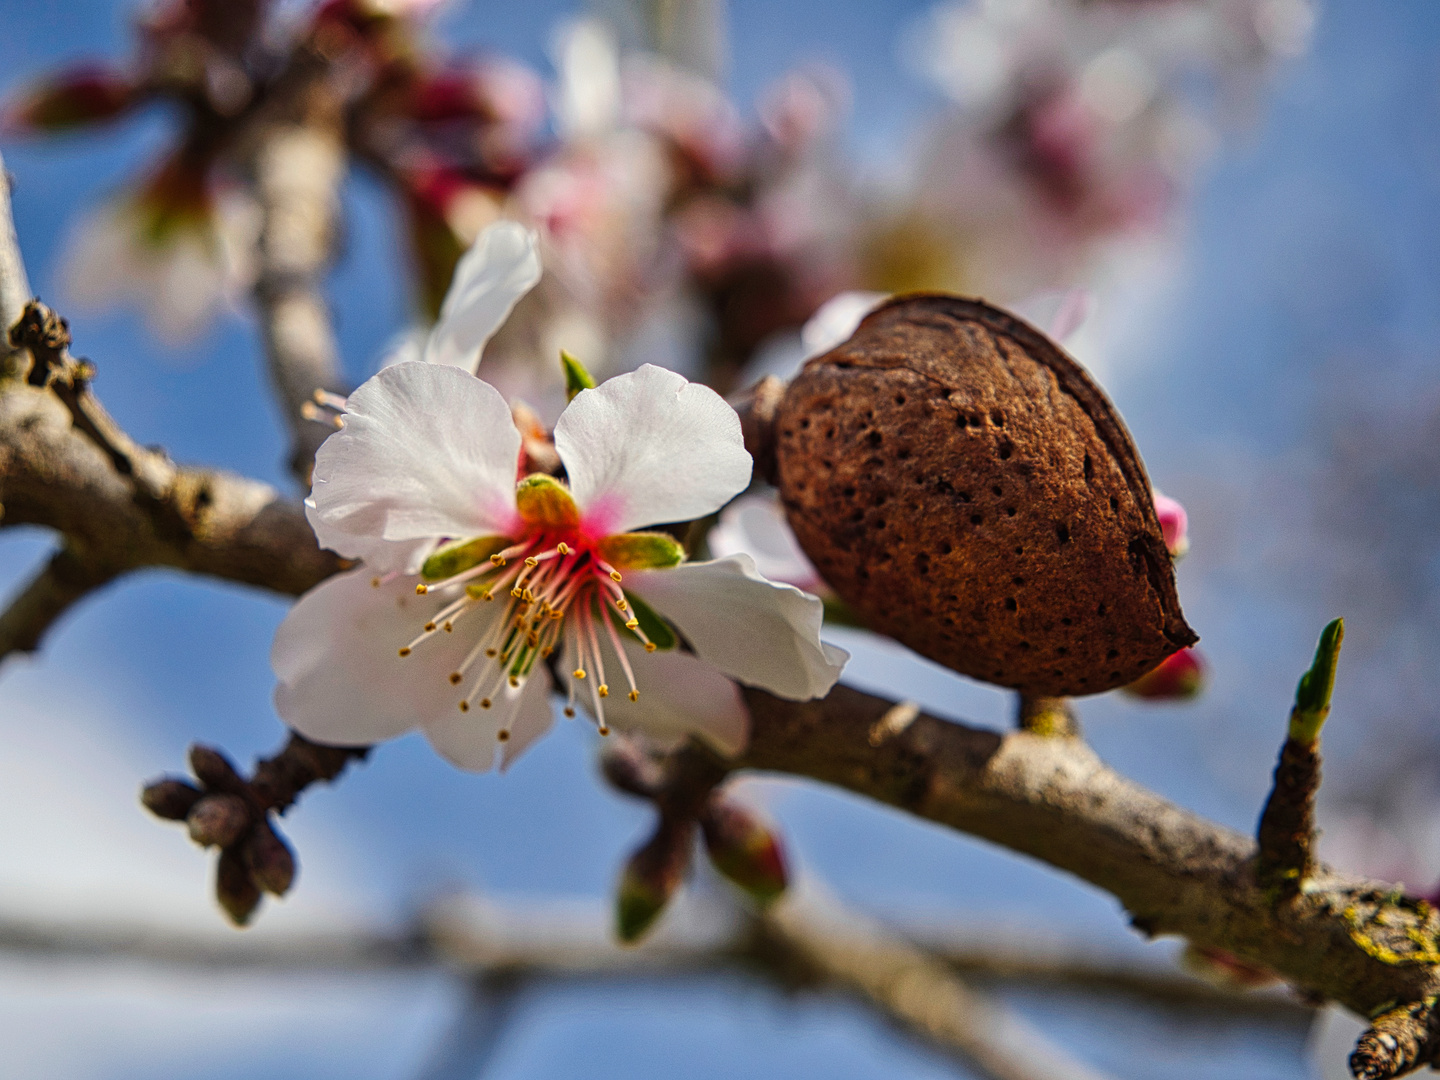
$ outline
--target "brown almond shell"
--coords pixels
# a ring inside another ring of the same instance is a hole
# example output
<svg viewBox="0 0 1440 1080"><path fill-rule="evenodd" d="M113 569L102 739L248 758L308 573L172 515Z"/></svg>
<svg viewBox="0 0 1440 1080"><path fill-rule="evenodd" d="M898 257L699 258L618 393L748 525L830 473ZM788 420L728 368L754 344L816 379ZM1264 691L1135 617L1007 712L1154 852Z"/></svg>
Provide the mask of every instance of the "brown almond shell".
<svg viewBox="0 0 1440 1080"><path fill-rule="evenodd" d="M981 301L940 294L916 294L894 298L867 317L849 341L809 363L788 388L776 414L776 475L786 512L801 545L828 583L870 626L955 671L1030 694L1060 696L1102 692L1131 682L1198 637L1185 622L1144 466L1118 413L1085 371L1048 338L1018 318Z"/></svg>

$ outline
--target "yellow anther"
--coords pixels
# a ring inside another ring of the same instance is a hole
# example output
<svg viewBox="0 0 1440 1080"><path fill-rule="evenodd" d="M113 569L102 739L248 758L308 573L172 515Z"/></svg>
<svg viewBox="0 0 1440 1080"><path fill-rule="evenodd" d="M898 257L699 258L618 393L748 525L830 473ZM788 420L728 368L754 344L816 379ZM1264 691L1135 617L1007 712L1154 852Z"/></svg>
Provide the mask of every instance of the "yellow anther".
<svg viewBox="0 0 1440 1080"><path fill-rule="evenodd" d="M491 708L492 704L491 699L487 698L482 698L480 702L482 709L487 709Z"/></svg>
<svg viewBox="0 0 1440 1080"><path fill-rule="evenodd" d="M564 715L568 718L574 718L576 714L574 707L566 706L563 710Z"/></svg>
<svg viewBox="0 0 1440 1080"><path fill-rule="evenodd" d="M449 682L453 685L458 685L463 679L462 673L458 672L452 672L449 677Z"/></svg>
<svg viewBox="0 0 1440 1080"><path fill-rule="evenodd" d="M610 576L613 581L617 583L621 582L622 580L621 574L615 570L610 571Z"/></svg>
<svg viewBox="0 0 1440 1080"><path fill-rule="evenodd" d="M629 606L626 600L622 599L616 600L616 607L622 612L626 612Z"/></svg>
<svg viewBox="0 0 1440 1080"><path fill-rule="evenodd" d="M511 675L509 678L509 685L513 688L518 688L520 684L517 676Z"/></svg>
<svg viewBox="0 0 1440 1080"><path fill-rule="evenodd" d="M371 583L372 587L379 588L381 584L381 580L379 576L371 578Z"/></svg>
<svg viewBox="0 0 1440 1080"><path fill-rule="evenodd" d="M498 650L492 647L487 649L486 652L487 657L491 658L495 658L498 654Z"/></svg>
<svg viewBox="0 0 1440 1080"><path fill-rule="evenodd" d="M624 624L627 629L634 630L639 627L638 619L632 618Z"/></svg>
<svg viewBox="0 0 1440 1080"><path fill-rule="evenodd" d="M428 592L428 586L423 583L418 583L415 590L417 595L426 595Z"/></svg>
<svg viewBox="0 0 1440 1080"><path fill-rule="evenodd" d="M510 736L510 732L506 729L502 729L497 732L497 739L501 742L505 742L509 740Z"/></svg>
<svg viewBox="0 0 1440 1080"><path fill-rule="evenodd" d="M653 653L657 649L657 645L653 642L648 642L648 640L645 644L645 648L647 652Z"/></svg>
<svg viewBox="0 0 1440 1080"><path fill-rule="evenodd" d="M632 689L629 693L629 699L632 703L638 701L639 694L637 689Z"/></svg>
<svg viewBox="0 0 1440 1080"><path fill-rule="evenodd" d="M548 659L553 653L553 647L546 645L540 649L540 657L543 659Z"/></svg>
<svg viewBox="0 0 1440 1080"><path fill-rule="evenodd" d="M425 624L424 629L427 632L434 632L437 628L437 624L432 621Z"/></svg>
<svg viewBox="0 0 1440 1080"><path fill-rule="evenodd" d="M583 668L576 668L572 674L575 679L582 680L587 676Z"/></svg>
<svg viewBox="0 0 1440 1080"><path fill-rule="evenodd" d="M525 565L530 568L538 567L538 559L532 556L530 557L526 557L525 561Z"/></svg>
<svg viewBox="0 0 1440 1080"><path fill-rule="evenodd" d="M557 552L562 555L568 555L571 551L570 547L563 541L557 544Z"/></svg>
<svg viewBox="0 0 1440 1080"><path fill-rule="evenodd" d="M506 561L499 553L491 555L490 560L496 567L503 567L506 565Z"/></svg>
<svg viewBox="0 0 1440 1080"><path fill-rule="evenodd" d="M488 602L493 600L493 594L490 589L486 589L481 594L481 600Z"/></svg>
<svg viewBox="0 0 1440 1080"><path fill-rule="evenodd" d="M608 697L609 692L607 684L599 684L601 685L597 688L598 696L602 698Z"/></svg>
<svg viewBox="0 0 1440 1080"><path fill-rule="evenodd" d="M398 651L399 657L404 658L411 654L411 648L407 646L408 647L401 647Z"/></svg>
<svg viewBox="0 0 1440 1080"><path fill-rule="evenodd" d="M527 633L527 644L532 648L538 648L539 644L539 635L533 630Z"/></svg>
<svg viewBox="0 0 1440 1080"><path fill-rule="evenodd" d="M598 728L598 733L602 736L608 736L610 730L608 726L601 724Z"/></svg>
<svg viewBox="0 0 1440 1080"><path fill-rule="evenodd" d="M467 701L461 700L458 705L459 709L462 713L469 711L469 705Z"/></svg>
<svg viewBox="0 0 1440 1080"><path fill-rule="evenodd" d="M453 622L447 620L443 625L444 631L448 633L453 632Z"/></svg>
<svg viewBox="0 0 1440 1080"><path fill-rule="evenodd" d="M517 586L511 589L511 596L516 599L520 599L523 598L523 591L521 587Z"/></svg>

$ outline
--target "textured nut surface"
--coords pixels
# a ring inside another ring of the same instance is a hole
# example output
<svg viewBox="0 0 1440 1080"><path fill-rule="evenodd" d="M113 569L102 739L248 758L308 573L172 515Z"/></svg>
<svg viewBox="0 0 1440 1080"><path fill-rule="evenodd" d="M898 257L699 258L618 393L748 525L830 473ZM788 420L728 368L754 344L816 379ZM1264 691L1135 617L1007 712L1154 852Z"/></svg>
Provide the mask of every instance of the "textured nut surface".
<svg viewBox="0 0 1440 1080"><path fill-rule="evenodd" d="M1197 637L1183 617L1144 467L1115 409L1080 367L1033 327L986 303L934 293L895 298L867 317L850 341L809 363L788 389L776 416L778 485L795 535L826 581L872 626L955 671L1034 694L1073 695L1101 692L1130 682Z"/></svg>

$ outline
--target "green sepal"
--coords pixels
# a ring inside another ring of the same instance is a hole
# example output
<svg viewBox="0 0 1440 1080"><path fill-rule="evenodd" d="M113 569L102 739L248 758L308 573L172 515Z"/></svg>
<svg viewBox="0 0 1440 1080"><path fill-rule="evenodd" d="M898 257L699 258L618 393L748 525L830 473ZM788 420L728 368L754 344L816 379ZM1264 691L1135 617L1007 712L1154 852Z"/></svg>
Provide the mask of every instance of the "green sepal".
<svg viewBox="0 0 1440 1080"><path fill-rule="evenodd" d="M678 638L675 632L666 621L647 604L628 590L624 594L631 612L639 624L639 629L660 650L671 650L678 644ZM625 619L611 606L609 610L612 619L622 632L626 632Z"/></svg>
<svg viewBox="0 0 1440 1080"><path fill-rule="evenodd" d="M1312 666L1301 678L1297 687L1295 704L1290 717L1289 738L1305 745L1312 744L1318 739L1322 726L1329 715L1338 659L1344 635L1344 618L1337 618L1327 625L1320 636Z"/></svg>
<svg viewBox="0 0 1440 1080"><path fill-rule="evenodd" d="M510 538L498 535L492 535L450 542L441 546L426 559L421 569L421 577L430 581L445 580L484 562L511 544Z"/></svg>
<svg viewBox="0 0 1440 1080"><path fill-rule="evenodd" d="M543 527L570 529L578 526L580 516L578 508L569 490L557 479L547 474L535 473L526 477L518 484L516 492L516 505L521 518L528 524Z"/></svg>
<svg viewBox="0 0 1440 1080"><path fill-rule="evenodd" d="M592 389L597 385L595 380L580 360L563 348L560 352L560 358L566 385L567 401L573 400L577 394L586 389Z"/></svg>
<svg viewBox="0 0 1440 1080"><path fill-rule="evenodd" d="M659 569L673 567L684 561L686 549L675 538L666 533L650 532L632 532L607 536L598 543L597 548L600 557L619 570Z"/></svg>

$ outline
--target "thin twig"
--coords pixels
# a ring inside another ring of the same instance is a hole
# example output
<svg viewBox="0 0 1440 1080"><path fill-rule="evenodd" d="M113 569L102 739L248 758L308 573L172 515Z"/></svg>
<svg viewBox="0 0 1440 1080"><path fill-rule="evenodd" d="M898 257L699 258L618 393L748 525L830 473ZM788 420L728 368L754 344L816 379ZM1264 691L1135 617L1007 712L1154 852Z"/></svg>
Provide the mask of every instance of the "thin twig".
<svg viewBox="0 0 1440 1080"><path fill-rule="evenodd" d="M116 572L80 558L70 548L62 548L53 555L46 565L14 599L0 616L0 660L15 652L27 653L34 652L47 632L77 601L113 579Z"/></svg>
<svg viewBox="0 0 1440 1080"><path fill-rule="evenodd" d="M333 429L306 416L316 390L344 393L336 343L322 289L323 275L329 263L335 234L339 187L344 173L345 151L334 123L279 122L266 129L258 140L252 166L262 216L256 296L272 388L291 436L290 470L307 487L315 451Z"/></svg>
<svg viewBox="0 0 1440 1080"><path fill-rule="evenodd" d="M1017 1017L967 986L950 968L912 944L893 936L872 922L812 893L775 904L765 915L762 926L784 949L794 953L828 982L851 991L907 1031L959 1058L991 1080L1099 1080L1102 1074L1074 1059Z"/></svg>

